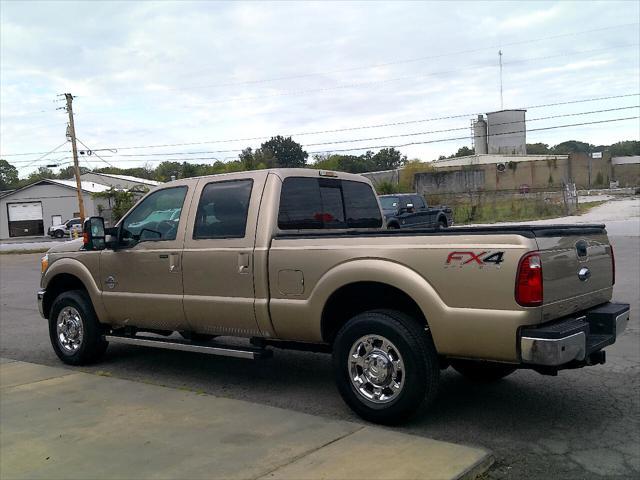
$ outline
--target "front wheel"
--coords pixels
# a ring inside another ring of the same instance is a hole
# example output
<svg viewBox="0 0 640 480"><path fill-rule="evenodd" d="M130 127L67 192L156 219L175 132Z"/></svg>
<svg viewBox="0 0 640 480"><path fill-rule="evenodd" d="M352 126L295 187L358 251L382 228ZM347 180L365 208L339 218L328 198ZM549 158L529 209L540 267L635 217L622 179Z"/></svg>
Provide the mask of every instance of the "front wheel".
<svg viewBox="0 0 640 480"><path fill-rule="evenodd" d="M437 353L430 334L425 328L412 318L400 312L385 310L375 310L362 313L349 320L336 336L333 351L333 366L337 386L345 402L361 417L368 421L385 424L395 424L405 421L427 406L436 397L439 380L439 369Z"/></svg>
<svg viewBox="0 0 640 480"><path fill-rule="evenodd" d="M103 329L99 322L87 293L80 290L76 290L61 293L54 301L49 316L49 331L51 343L56 354L65 364L80 365L92 363L100 359L106 350L108 344L103 338Z"/></svg>
<svg viewBox="0 0 640 480"><path fill-rule="evenodd" d="M65 235L64 234L62 231L58 230L56 232L55 230L54 237L57 238L61 238Z"/></svg>
<svg viewBox="0 0 640 480"><path fill-rule="evenodd" d="M457 372L472 381L482 383L492 383L500 380L514 372L517 369L509 364L476 361L468 360L452 360L451 365Z"/></svg>

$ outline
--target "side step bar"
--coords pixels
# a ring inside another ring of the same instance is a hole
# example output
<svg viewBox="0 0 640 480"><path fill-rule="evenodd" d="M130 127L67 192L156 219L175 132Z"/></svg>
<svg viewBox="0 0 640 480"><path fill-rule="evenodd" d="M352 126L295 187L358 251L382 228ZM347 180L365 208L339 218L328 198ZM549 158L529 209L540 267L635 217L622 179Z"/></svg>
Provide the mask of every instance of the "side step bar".
<svg viewBox="0 0 640 480"><path fill-rule="evenodd" d="M187 351L207 354L255 360L269 358L273 355L273 351L262 348L257 348L237 346L231 346L210 342L206 344L184 341L177 339L169 339L140 336L128 336L122 335L108 334L103 336L107 342L141 346L152 347L171 350Z"/></svg>

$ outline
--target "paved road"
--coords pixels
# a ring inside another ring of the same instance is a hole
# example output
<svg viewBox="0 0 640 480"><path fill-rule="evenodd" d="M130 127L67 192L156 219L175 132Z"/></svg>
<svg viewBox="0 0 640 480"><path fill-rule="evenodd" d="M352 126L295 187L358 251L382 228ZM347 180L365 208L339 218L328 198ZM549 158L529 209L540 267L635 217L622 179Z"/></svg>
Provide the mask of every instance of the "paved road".
<svg viewBox="0 0 640 480"><path fill-rule="evenodd" d="M558 377L544 377L532 372L517 372L499 384L484 386L471 384L450 370L444 371L439 398L429 414L402 428L405 432L451 442L481 446L494 451L497 461L487 477L493 479L548 478L631 478L640 475L640 257L640 222L635 214L637 203L632 203L634 219L620 219L621 205L616 202L602 213L617 224L611 231L617 259L617 281L613 297L632 304L632 314L628 329L618 343L608 349L607 365L560 373ZM321 415L331 419L344 419L362 423L342 402L332 382L329 357L322 354L277 351L273 359L254 363L244 360L112 345L103 363L84 370L106 372L118 377L178 387ZM45 323L37 314L33 298L39 275L38 255L0 255L0 356L49 365L60 366L49 345Z"/></svg>

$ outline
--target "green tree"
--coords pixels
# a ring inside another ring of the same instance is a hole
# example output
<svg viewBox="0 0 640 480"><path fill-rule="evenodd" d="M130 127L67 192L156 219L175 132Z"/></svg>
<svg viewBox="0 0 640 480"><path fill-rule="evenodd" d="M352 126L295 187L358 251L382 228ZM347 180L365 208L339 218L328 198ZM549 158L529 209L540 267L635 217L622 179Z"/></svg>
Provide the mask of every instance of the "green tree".
<svg viewBox="0 0 640 480"><path fill-rule="evenodd" d="M593 150L593 145L587 143L574 140L569 140L556 145L552 148L552 154L559 154L582 153L589 153Z"/></svg>
<svg viewBox="0 0 640 480"><path fill-rule="evenodd" d="M171 181L172 176L178 179L181 172L181 164L178 162L164 161L159 164L156 168L155 172L155 176L156 180L163 182Z"/></svg>
<svg viewBox="0 0 640 480"><path fill-rule="evenodd" d="M17 168L4 159L0 159L0 191L15 188L18 184L19 177Z"/></svg>
<svg viewBox="0 0 640 480"><path fill-rule="evenodd" d="M254 155L251 147L246 147L248 148L243 149L239 156L240 161L244 166L246 170L250 170L254 169L255 164L256 164Z"/></svg>
<svg viewBox="0 0 640 480"><path fill-rule="evenodd" d="M640 155L640 141L630 140L632 141L623 141L617 142L611 145L608 149L612 156L627 156Z"/></svg>
<svg viewBox="0 0 640 480"><path fill-rule="evenodd" d="M35 171L30 173L25 181L21 182L21 184L26 184L33 183L40 180L47 179L55 178L56 175L54 173L50 168L44 167L40 167Z"/></svg>
<svg viewBox="0 0 640 480"><path fill-rule="evenodd" d="M548 144L542 143L534 143L532 144L526 144L526 150L527 154L535 155L539 155L546 154L550 153L549 146Z"/></svg>
<svg viewBox="0 0 640 480"><path fill-rule="evenodd" d="M407 160L406 155L402 155L402 153L394 148L383 148L371 157L373 166L376 170L390 170L397 169L406 164Z"/></svg>
<svg viewBox="0 0 640 480"><path fill-rule="evenodd" d="M305 166L308 153L302 149L302 146L296 142L290 137L283 137L278 135L263 143L260 149L263 157L258 163L264 163L268 165L264 160L272 156L275 160L275 167L288 168L297 168Z"/></svg>
<svg viewBox="0 0 640 480"><path fill-rule="evenodd" d="M454 158L461 157L470 156L475 154L475 149L464 146L460 148L459 148L457 152L453 155L448 158Z"/></svg>
<svg viewBox="0 0 640 480"><path fill-rule="evenodd" d="M103 192L91 194L95 198L104 198L109 199L109 203L112 208L111 213L112 217L111 219L114 224L122 218L126 212L132 208L136 201L140 196L149 190L143 187L126 191L124 190L119 190L113 187Z"/></svg>

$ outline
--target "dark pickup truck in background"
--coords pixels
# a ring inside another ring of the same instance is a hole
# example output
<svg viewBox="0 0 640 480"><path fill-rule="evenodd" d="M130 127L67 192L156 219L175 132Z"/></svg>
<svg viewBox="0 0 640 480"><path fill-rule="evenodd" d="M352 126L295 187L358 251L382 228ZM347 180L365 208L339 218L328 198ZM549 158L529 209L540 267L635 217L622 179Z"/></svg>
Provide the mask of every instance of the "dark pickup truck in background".
<svg viewBox="0 0 640 480"><path fill-rule="evenodd" d="M387 224L387 228L392 229L419 228L447 228L453 224L453 213L451 208L445 206L429 207L422 195L413 194L397 194L383 195L379 196L380 203Z"/></svg>

